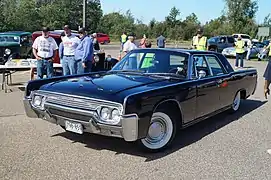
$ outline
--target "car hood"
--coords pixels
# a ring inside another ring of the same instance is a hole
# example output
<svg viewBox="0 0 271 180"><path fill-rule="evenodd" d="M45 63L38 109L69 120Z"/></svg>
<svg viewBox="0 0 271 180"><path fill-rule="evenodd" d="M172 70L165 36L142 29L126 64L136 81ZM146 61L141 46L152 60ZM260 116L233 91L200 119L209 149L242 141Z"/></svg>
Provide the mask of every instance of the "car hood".
<svg viewBox="0 0 271 180"><path fill-rule="evenodd" d="M107 73L105 74L100 74L88 75L74 78L70 77L44 85L39 89L42 90L60 93L89 97L107 99L114 99L119 93L130 89L148 85L155 88L155 84L161 85L161 82L169 82L168 80L161 78L152 78L148 76L140 75L123 74L121 73L113 74Z"/></svg>

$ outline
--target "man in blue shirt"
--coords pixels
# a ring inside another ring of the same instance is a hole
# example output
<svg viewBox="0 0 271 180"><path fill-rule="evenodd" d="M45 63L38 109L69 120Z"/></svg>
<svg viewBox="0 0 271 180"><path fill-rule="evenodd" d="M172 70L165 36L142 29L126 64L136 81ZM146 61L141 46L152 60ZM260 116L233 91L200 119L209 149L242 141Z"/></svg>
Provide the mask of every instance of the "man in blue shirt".
<svg viewBox="0 0 271 180"><path fill-rule="evenodd" d="M93 43L92 39L88 36L86 31L85 28L81 28L78 32L79 33L80 41L80 42L75 51L75 59L77 63L76 72L76 74L79 74L91 72L93 55Z"/></svg>
<svg viewBox="0 0 271 180"><path fill-rule="evenodd" d="M165 46L166 38L164 36L160 35L157 39L157 47L160 48L165 48Z"/></svg>

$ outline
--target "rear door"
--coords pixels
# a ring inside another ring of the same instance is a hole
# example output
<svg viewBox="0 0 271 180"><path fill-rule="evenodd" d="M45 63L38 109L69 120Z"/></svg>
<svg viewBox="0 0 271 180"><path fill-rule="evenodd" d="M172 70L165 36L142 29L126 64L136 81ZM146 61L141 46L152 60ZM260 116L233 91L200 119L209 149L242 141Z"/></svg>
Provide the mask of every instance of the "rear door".
<svg viewBox="0 0 271 180"><path fill-rule="evenodd" d="M213 76L213 74L209 65L208 64L204 55L194 55L193 58L194 59L194 63L193 64L196 76L198 82L197 83L196 104L196 118L200 118L209 114L219 109L219 91L218 82L220 78ZM206 73L206 77L199 77L199 74L204 71Z"/></svg>

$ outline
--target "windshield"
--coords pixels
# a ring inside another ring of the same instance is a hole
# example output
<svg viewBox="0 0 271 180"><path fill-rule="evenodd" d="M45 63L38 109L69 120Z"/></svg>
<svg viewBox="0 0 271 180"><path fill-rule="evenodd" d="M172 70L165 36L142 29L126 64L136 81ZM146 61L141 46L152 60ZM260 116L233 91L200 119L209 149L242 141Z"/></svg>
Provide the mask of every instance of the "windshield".
<svg viewBox="0 0 271 180"><path fill-rule="evenodd" d="M20 38L17 36L0 36L0 43L19 43L20 42Z"/></svg>
<svg viewBox="0 0 271 180"><path fill-rule="evenodd" d="M147 49L140 51L132 51L123 58L111 71L126 72L135 72L145 74L156 74L166 76L174 76L187 77L188 59L189 55L184 53L178 52L170 51L150 50L152 49L146 50Z"/></svg>

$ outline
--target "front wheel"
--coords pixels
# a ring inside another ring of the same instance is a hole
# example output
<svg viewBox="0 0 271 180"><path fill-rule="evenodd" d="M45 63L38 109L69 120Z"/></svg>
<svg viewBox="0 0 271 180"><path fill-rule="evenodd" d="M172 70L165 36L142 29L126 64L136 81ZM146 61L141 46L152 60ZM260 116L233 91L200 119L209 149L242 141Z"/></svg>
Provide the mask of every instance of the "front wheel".
<svg viewBox="0 0 271 180"><path fill-rule="evenodd" d="M241 93L239 90L236 95L235 96L235 97L231 106L231 109L230 109L232 113L237 112L239 110L241 102Z"/></svg>
<svg viewBox="0 0 271 180"><path fill-rule="evenodd" d="M176 123L175 119L171 116L163 112L155 112L152 116L148 131L146 138L139 140L140 143L142 147L146 150L154 152L159 151L164 149L170 145L174 139L176 134Z"/></svg>

